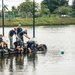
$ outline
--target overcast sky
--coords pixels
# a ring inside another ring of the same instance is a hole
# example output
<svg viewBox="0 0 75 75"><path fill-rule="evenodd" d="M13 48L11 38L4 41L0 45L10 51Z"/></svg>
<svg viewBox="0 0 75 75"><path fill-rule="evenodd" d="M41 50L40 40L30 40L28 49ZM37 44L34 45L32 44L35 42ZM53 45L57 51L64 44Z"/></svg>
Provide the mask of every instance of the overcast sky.
<svg viewBox="0 0 75 75"><path fill-rule="evenodd" d="M21 3L25 1L26 0L3 0L5 5L8 5L9 10L11 7L12 6L17 6ZM40 3L42 3L40 2L44 0L42 0L35 0L35 2ZM73 4L72 3L72 0L69 0L69 5ZM2 4L2 0L0 0L0 7ZM0 8L1 10L1 6Z"/></svg>

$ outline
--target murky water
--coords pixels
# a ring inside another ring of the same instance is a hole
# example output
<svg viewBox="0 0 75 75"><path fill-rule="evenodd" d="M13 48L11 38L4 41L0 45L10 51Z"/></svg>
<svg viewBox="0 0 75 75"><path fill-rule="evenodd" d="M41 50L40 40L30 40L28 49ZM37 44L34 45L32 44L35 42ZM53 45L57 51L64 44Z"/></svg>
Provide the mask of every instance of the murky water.
<svg viewBox="0 0 75 75"><path fill-rule="evenodd" d="M75 26L73 25L68 25L70 26L66 25L68 26L54 26L46 27L40 26L42 27L36 27L36 39L37 43L39 43L46 44L48 48L48 50L46 54L42 54L30 55L26 56L28 55L14 55L6 56L2 58L0 58L0 75L75 75ZM32 39L32 28L25 28L28 29L28 34ZM5 34L6 38L7 36L8 31L12 28L5 28ZM61 51L64 51L64 54L61 54ZM0 33L2 33L1 31L1 27L0 29ZM26 37L25 40L26 41L27 41ZM14 40L15 42L15 39Z"/></svg>

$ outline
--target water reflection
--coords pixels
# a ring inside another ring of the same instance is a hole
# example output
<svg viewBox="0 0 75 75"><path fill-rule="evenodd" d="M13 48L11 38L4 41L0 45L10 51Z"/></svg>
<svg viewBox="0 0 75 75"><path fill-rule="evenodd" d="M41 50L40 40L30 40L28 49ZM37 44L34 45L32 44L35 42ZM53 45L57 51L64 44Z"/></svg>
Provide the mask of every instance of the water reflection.
<svg viewBox="0 0 75 75"><path fill-rule="evenodd" d="M6 59L2 58L0 60L0 72L3 71L4 66L5 62L5 60Z"/></svg>
<svg viewBox="0 0 75 75"><path fill-rule="evenodd" d="M24 68L25 70L26 71L27 70L28 66L29 65L33 65L34 70L35 68L35 67L37 59L37 54L35 53L28 53L30 54L25 55L27 54L22 54L8 55L4 56L6 57L1 57L0 60L0 72L6 71L9 72L16 72L14 71L19 72L24 72ZM27 59L27 60L26 61L26 59ZM25 68L26 68L26 69L25 69Z"/></svg>
<svg viewBox="0 0 75 75"><path fill-rule="evenodd" d="M6 57L2 57L1 56L0 61L1 59L0 64L1 62L0 66L1 70L0 68L0 72L2 72L6 70L7 71L7 70L11 72L13 71L13 56L9 57L11 56L4 56ZM6 69L6 68L7 68L8 69Z"/></svg>
<svg viewBox="0 0 75 75"><path fill-rule="evenodd" d="M29 53L28 55L27 53L27 58L28 62L29 62L33 63L33 67L35 70L36 63L38 58L36 53Z"/></svg>
<svg viewBox="0 0 75 75"><path fill-rule="evenodd" d="M19 69L17 70L21 69L20 70L23 69L24 63L24 55L22 54L18 54L20 55L16 55L15 61L16 69Z"/></svg>

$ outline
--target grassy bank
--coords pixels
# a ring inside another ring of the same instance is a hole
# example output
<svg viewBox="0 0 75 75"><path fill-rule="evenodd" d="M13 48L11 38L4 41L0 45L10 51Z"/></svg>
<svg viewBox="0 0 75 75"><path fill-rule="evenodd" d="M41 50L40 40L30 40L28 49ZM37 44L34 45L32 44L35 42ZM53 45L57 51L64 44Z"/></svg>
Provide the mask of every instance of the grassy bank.
<svg viewBox="0 0 75 75"><path fill-rule="evenodd" d="M75 18L35 18L35 22L36 26L44 26L49 25L47 26L52 25L72 25L70 24L74 25L73 24L75 25ZM29 26L33 25L33 19L31 18L14 18L12 19L4 19L4 23L5 27L10 27L17 26L19 23L23 25L21 26ZM0 28L2 25L2 19L0 19Z"/></svg>

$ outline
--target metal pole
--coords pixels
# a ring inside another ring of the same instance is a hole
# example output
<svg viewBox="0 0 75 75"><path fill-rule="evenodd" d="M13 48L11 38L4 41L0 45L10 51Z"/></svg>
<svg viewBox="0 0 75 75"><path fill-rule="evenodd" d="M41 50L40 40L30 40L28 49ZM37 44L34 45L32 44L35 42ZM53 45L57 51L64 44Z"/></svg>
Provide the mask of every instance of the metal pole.
<svg viewBox="0 0 75 75"><path fill-rule="evenodd" d="M33 0L33 38L35 38L35 0Z"/></svg>
<svg viewBox="0 0 75 75"><path fill-rule="evenodd" d="M4 5L3 0L2 1L2 27L3 37L4 35Z"/></svg>

